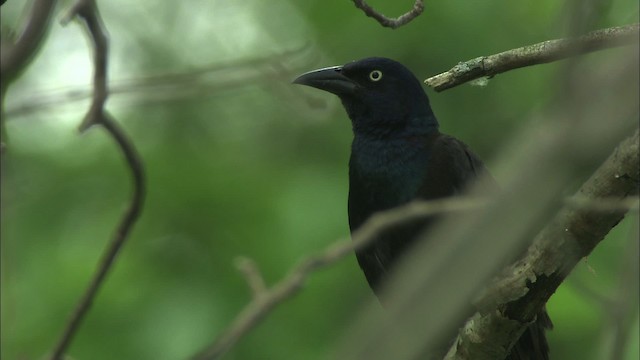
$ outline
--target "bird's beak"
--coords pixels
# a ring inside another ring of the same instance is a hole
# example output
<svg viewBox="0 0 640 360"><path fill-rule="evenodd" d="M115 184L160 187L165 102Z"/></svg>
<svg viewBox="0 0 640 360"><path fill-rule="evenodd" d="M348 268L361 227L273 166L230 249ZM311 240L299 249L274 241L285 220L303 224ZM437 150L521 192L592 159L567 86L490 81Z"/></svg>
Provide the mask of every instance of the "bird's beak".
<svg viewBox="0 0 640 360"><path fill-rule="evenodd" d="M311 71L303 74L296 78L293 82L295 84L301 84L327 91L339 96L353 93L358 86L355 82L342 74L342 66L335 66Z"/></svg>

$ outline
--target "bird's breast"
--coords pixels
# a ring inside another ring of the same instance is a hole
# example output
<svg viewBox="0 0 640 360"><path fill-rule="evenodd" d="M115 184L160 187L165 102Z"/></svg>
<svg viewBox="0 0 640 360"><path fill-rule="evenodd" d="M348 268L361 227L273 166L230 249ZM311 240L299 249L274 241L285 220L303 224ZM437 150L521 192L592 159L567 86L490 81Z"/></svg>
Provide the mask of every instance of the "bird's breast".
<svg viewBox="0 0 640 360"><path fill-rule="evenodd" d="M350 162L350 174L349 205L350 213L358 213L358 219L351 224L357 226L375 212L392 208L410 201L414 198L421 184L428 161L428 150L415 143L404 140L372 139L360 139L356 137L352 146L352 152Z"/></svg>

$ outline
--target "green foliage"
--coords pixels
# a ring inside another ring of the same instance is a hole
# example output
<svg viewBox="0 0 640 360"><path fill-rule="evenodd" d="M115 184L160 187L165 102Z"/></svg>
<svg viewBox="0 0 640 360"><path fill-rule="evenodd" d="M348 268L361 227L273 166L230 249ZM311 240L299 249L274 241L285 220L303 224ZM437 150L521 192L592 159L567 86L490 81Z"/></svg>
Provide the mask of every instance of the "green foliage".
<svg viewBox="0 0 640 360"><path fill-rule="evenodd" d="M334 65L371 55L388 56L407 64L422 79L448 69L457 62L564 35L560 5L549 0L524 5L504 2L427 2L424 14L396 31L383 28L356 9L350 1L253 1L131 2L99 1L111 41L110 77L115 90L107 106L125 128L143 156L147 175L148 195L142 215L69 351L73 359L181 359L193 354L223 330L251 297L244 280L232 264L235 256L249 256L258 263L268 283L276 282L298 259L348 235L346 204L350 125L338 102L330 96L289 85L295 74L321 66ZM2 359L37 359L49 352L89 279L130 195L129 174L114 143L98 127L81 136L74 133L88 102L68 100L67 86L88 85L91 69L86 44L77 25L62 28L54 22L50 35L37 60L9 90L6 101L6 131L9 135L8 153L2 157ZM313 276L299 295L277 309L226 357L230 359L320 359L326 357L359 306L371 296L353 257ZM554 97L553 79L560 65L553 64L516 70L496 77L485 87L462 86L442 93L428 92L444 131L464 140L491 164L502 143ZM609 314L572 284L578 282L605 296L614 292L630 234L637 232L627 220L587 260L595 275L583 264L548 304L557 329L549 334L555 359L599 359L594 347L603 340L602 329ZM184 84L176 78L137 91L121 80L166 73L183 73L224 62L232 63L256 57L271 57L305 46L301 51L281 61L261 61L248 67L206 72ZM637 21L637 2L613 0L598 26L612 26ZM408 1L380 3L382 13L399 15L412 5ZM637 321L626 359L638 359ZM2 21L19 13L3 5ZM23 106L38 105L33 112Z"/></svg>

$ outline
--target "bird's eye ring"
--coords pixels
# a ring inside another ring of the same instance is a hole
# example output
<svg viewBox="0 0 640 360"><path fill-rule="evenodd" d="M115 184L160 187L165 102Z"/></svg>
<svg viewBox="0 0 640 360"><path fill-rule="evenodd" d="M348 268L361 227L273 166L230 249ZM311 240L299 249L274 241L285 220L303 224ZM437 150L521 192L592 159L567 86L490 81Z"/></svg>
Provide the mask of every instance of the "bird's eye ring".
<svg viewBox="0 0 640 360"><path fill-rule="evenodd" d="M383 74L382 73L380 70L374 70L370 72L369 77L370 80L376 82L380 80L381 80Z"/></svg>

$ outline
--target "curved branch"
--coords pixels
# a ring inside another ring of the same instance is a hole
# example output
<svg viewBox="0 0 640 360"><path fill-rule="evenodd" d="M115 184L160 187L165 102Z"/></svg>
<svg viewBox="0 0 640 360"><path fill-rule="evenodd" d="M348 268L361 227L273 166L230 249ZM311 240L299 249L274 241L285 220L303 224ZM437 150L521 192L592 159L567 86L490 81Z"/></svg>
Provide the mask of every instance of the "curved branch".
<svg viewBox="0 0 640 360"><path fill-rule="evenodd" d="M355 6L363 11L366 16L374 18L377 21L384 27L395 29L408 23L414 19L422 13L424 9L424 5L423 0L416 0L411 10L396 18L389 18L373 9L365 0L353 0Z"/></svg>
<svg viewBox="0 0 640 360"><path fill-rule="evenodd" d="M3 84L3 88L8 83L14 79L16 75L28 65L42 42L51 18L56 4L56 0L35 0L33 2L23 30L15 42L8 44L2 44L2 51L0 57L0 72Z"/></svg>
<svg viewBox="0 0 640 360"><path fill-rule="evenodd" d="M108 40L95 0L79 0L71 9L64 21L68 21L77 14L84 22L85 28L90 35L94 49L94 77L93 84L94 88L93 101L80 127L81 132L94 124L102 125L113 138L121 149L131 171L133 183L133 193L129 206L125 212L114 234L100 260L97 270L69 319L61 337L55 347L50 360L57 360L62 359L66 350L78 329L82 320L89 310L91 305L129 234L135 222L141 213L145 190L142 161L133 144L111 116L103 108L108 95L107 86L107 62Z"/></svg>
<svg viewBox="0 0 640 360"><path fill-rule="evenodd" d="M71 8L61 22L64 26L77 15L83 20L86 31L89 33L94 49L94 58L93 93L91 106L79 128L81 132L86 130L93 125L109 121L104 113L104 106L108 96L107 81L108 49L108 36L103 24L101 16L95 0L78 0Z"/></svg>
<svg viewBox="0 0 640 360"><path fill-rule="evenodd" d="M4 102L8 86L30 63L38 49L44 38L52 17L56 2L55 0L35 0L31 5L30 11L25 21L24 27L18 38L14 41L3 36L1 40L0 63L0 155L4 154L6 149L6 140Z"/></svg>
<svg viewBox="0 0 640 360"><path fill-rule="evenodd" d="M569 38L550 40L487 56L483 56L460 63L447 71L426 79L424 83L439 92L462 84L467 82L485 77L491 77L518 68L551 62L574 56L625 45L637 44L640 24L608 28L595 31L574 39Z"/></svg>
<svg viewBox="0 0 640 360"><path fill-rule="evenodd" d="M461 331L445 360L504 358L508 349L516 342L527 326L536 320L536 315L582 257L586 257L605 236L624 216L628 209L622 208L615 209L577 208L572 204L563 208L556 216L538 235L525 257L512 266L485 291L485 295L476 303L480 311L469 320ZM636 197L636 205L640 178L639 134L637 130L634 135L621 143L610 156L580 189L574 197L591 199Z"/></svg>
<svg viewBox="0 0 640 360"><path fill-rule="evenodd" d="M101 123L118 144L126 159L128 165L131 170L134 188L130 203L121 220L114 234L101 258L96 271L88 286L69 319L63 333L55 347L51 360L57 360L62 359L65 351L79 327L82 320L90 308L97 293L121 248L125 242L135 222L141 213L145 190L143 166L140 157L132 143L108 114L104 114Z"/></svg>

